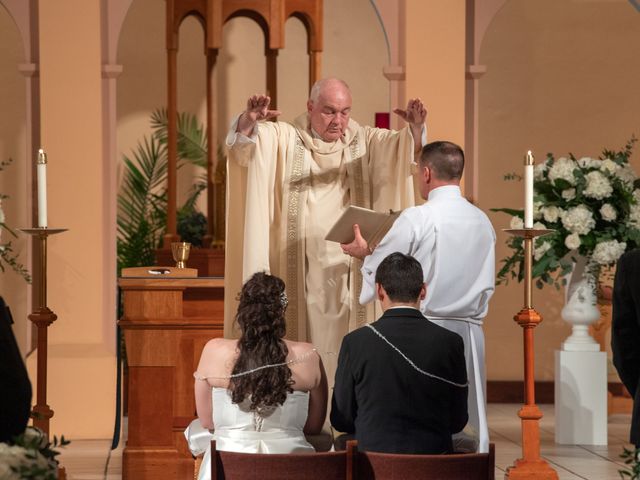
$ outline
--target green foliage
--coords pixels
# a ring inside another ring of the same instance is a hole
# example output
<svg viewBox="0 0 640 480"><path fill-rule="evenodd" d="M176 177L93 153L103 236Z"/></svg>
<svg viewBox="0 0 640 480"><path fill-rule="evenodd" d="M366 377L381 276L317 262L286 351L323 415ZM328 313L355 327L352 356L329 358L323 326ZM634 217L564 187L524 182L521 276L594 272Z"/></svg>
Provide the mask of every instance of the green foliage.
<svg viewBox="0 0 640 480"><path fill-rule="evenodd" d="M187 113L179 113L177 121L177 149L179 159L187 160L193 164L201 167L206 168L207 162L207 139L203 127L194 115ZM154 136L159 140L162 145L166 146L168 141L168 119L166 109L158 109L153 112L151 116L151 125L154 132Z"/></svg>
<svg viewBox="0 0 640 480"><path fill-rule="evenodd" d="M553 285L558 288L564 284L564 277L571 271L574 257L580 255L589 258L589 273L597 278L601 267L615 263L621 253L640 246L640 181L628 162L637 139L633 136L620 151L604 149L599 160L586 157L577 160L571 153L567 158L555 158L550 152L543 162L535 166L534 195L534 227L554 230L552 234L536 238L534 245L534 262L532 273L536 286ZM522 281L524 273L524 243L520 237L508 236L506 243L511 253L501 260L501 266L497 274L497 284L505 284L514 279ZM523 209L495 208L491 211L506 213L511 216L511 228L522 228ZM594 224L589 225L586 219L577 221L572 214L577 208L586 213ZM504 176L505 180L522 180L518 174L511 173ZM610 215L612 211L616 214L613 220ZM594 181L594 175L598 177L599 183Z"/></svg>
<svg viewBox="0 0 640 480"><path fill-rule="evenodd" d="M7 267L14 271L24 279L27 283L31 283L31 277L29 272L23 264L19 261L17 252L16 254L13 249L11 241L4 244L0 243L0 271L5 272ZM17 237L16 233L6 224L4 219L5 217L1 207L1 201L9 198L9 196L0 193L0 234L6 232L16 239ZM4 170L7 167L14 161L11 158L5 161L0 161L0 171Z"/></svg>
<svg viewBox="0 0 640 480"><path fill-rule="evenodd" d="M622 479L636 480L640 480L640 449L629 449L624 446L623 452L620 456L624 461L626 468L618 471Z"/></svg>
<svg viewBox="0 0 640 480"><path fill-rule="evenodd" d="M167 194L167 115L165 109L158 109L151 114L152 137L144 137L134 150L131 157L123 156L124 172L118 198L117 239L118 271L127 267L150 265L154 263L154 250L159 247L166 228ZM205 166L207 157L206 134L194 115L183 113L178 115L178 134L177 167L181 168L186 162L199 166ZM184 205L179 211L192 211L199 195L205 187L205 181L201 177L192 188Z"/></svg>
<svg viewBox="0 0 640 480"><path fill-rule="evenodd" d="M27 283L31 283L32 279L30 273L24 265L18 261L18 255L13 250L12 243L9 242L0 246L0 270L5 273L6 266L10 268L23 278ZM5 227L7 226L2 225L7 231L11 231ZM14 236L16 235L12 232L11 232Z"/></svg>
<svg viewBox="0 0 640 480"><path fill-rule="evenodd" d="M203 247L203 238L207 232L207 218L200 212L192 208L183 208L178 212L177 219L177 229L182 241L191 243L193 247Z"/></svg>
<svg viewBox="0 0 640 480"><path fill-rule="evenodd" d="M22 434L17 436L8 444L0 444L0 462L9 467L12 474L1 478L15 478L37 480L56 480L58 462L56 458L60 453L56 448L67 446L70 442L62 436L59 440L55 435L51 443L48 439L46 434L37 428L29 426Z"/></svg>
<svg viewBox="0 0 640 480"><path fill-rule="evenodd" d="M158 247L165 229L166 219L166 177L167 165L166 150L153 136L144 138L133 153L133 160L125 155L123 159L125 171L118 196L117 241L118 271L125 267L149 265L154 264L154 250Z"/></svg>

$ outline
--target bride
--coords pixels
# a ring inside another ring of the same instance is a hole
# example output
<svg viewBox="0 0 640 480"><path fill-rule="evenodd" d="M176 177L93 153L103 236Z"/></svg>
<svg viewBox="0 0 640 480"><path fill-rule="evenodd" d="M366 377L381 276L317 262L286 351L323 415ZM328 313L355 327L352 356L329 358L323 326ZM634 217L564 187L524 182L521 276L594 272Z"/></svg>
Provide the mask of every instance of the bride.
<svg viewBox="0 0 640 480"><path fill-rule="evenodd" d="M327 381L321 359L311 344L285 340L285 313L287 302L283 281L279 278L265 273L256 273L245 283L240 294L236 320L242 333L238 340L217 338L209 341L203 349L195 377L195 397L198 419L193 421L185 432L191 450L195 455L206 451L197 479L210 480L210 440L215 438L217 450L253 453L272 453L313 452L313 448L306 440L304 434L320 433L325 420L327 401Z"/></svg>

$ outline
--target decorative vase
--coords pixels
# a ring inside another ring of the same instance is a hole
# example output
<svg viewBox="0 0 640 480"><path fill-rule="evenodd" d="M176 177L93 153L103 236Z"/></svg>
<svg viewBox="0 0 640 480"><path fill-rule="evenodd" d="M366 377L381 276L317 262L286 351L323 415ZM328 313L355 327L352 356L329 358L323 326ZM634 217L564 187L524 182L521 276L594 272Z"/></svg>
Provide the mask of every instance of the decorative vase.
<svg viewBox="0 0 640 480"><path fill-rule="evenodd" d="M588 258L576 255L572 271L566 276L565 297L565 305L562 310L561 315L564 320L572 326L572 334L562 343L562 351L600 351L600 346L589 333L589 326L600 319L600 311L597 305L597 299L595 285L596 279L592 278L587 270Z"/></svg>

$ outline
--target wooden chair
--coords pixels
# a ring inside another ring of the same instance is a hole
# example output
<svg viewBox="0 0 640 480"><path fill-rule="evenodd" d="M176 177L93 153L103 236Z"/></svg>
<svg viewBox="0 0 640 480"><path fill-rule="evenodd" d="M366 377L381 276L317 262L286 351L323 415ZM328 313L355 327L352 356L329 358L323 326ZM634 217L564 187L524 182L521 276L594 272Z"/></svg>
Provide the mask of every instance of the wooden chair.
<svg viewBox="0 0 640 480"><path fill-rule="evenodd" d="M352 447L355 451L356 465L356 479L361 480L402 480L406 479L419 480L495 480L495 444L490 444L490 453L480 454L421 455L405 454L392 454L369 452L357 452L357 445Z"/></svg>
<svg viewBox="0 0 640 480"><path fill-rule="evenodd" d="M355 480L353 471L355 464L354 458L355 442L344 451L334 452L288 454L255 454L217 451L215 439L211 444L212 459L211 464L211 480L218 480L322 480L330 479L341 480Z"/></svg>

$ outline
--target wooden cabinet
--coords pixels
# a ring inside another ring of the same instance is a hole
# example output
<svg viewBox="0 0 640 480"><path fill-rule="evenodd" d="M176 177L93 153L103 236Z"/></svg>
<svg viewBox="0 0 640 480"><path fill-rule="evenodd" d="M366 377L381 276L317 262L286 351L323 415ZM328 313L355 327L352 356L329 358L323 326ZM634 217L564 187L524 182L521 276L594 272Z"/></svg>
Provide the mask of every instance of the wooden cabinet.
<svg viewBox="0 0 640 480"><path fill-rule="evenodd" d="M202 348L209 339L223 336L223 303L224 283L222 278L177 278L123 277L118 280L123 296L124 312L119 324L124 334L128 364L128 438L123 454L123 480L193 479L194 463L183 435L184 429L195 416L194 385L193 373L197 366Z"/></svg>

